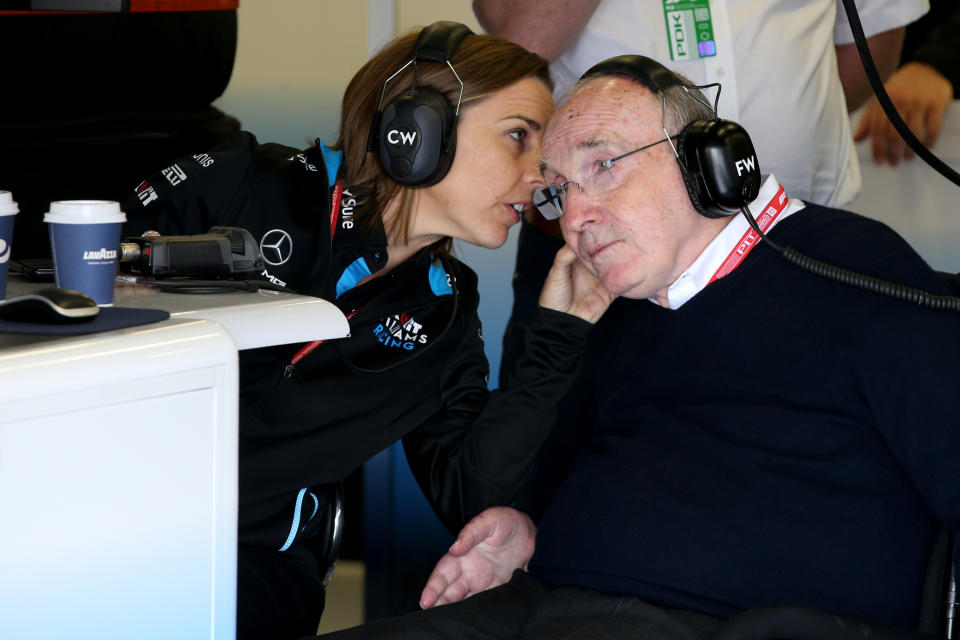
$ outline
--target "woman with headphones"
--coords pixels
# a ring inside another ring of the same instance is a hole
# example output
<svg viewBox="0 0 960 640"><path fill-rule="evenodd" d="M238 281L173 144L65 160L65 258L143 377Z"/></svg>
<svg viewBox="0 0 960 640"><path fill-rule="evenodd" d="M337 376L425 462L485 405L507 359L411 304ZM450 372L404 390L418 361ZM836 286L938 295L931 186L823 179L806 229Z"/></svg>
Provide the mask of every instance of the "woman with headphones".
<svg viewBox="0 0 960 640"><path fill-rule="evenodd" d="M401 439L415 477L442 521L453 531L489 505L508 504L553 421L556 399L566 393L590 327L604 311L611 298L565 248L541 296L541 316L528 342L528 352L500 391L488 392L475 273L450 255L453 238L486 247L499 248L530 202L533 188L544 186L538 168L542 133L554 108L546 61L514 44L452 23L438 23L390 42L355 74L344 95L339 140L302 150L260 142L243 132L210 151L181 159L139 185L124 209L128 214L127 234L153 229L164 235L201 233L215 225L244 227L261 240L266 278L301 293L330 299L350 318L349 339L248 350L240 353L240 482L238 600L238 638L295 637L314 632L323 608L323 573L307 542L323 528L325 492L384 448Z"/></svg>

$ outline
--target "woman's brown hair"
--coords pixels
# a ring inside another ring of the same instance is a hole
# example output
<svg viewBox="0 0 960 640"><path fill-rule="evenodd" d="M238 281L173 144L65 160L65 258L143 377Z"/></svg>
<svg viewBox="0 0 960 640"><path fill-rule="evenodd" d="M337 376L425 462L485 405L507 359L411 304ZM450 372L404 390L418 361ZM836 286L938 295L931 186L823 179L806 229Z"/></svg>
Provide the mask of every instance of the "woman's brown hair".
<svg viewBox="0 0 960 640"><path fill-rule="evenodd" d="M363 228L372 228L379 219L384 208L398 198L399 207L390 232L393 240L402 243L407 241L417 199L417 188L403 186L385 175L376 153L367 151L368 138L386 80L409 61L414 44L419 34L419 29L395 39L373 56L353 77L344 94L342 105L340 135L335 147L344 151L343 180L367 200L357 211L355 221ZM462 108L526 77L537 77L552 89L547 60L511 42L489 35L476 34L467 36L458 46L450 62L463 84ZM455 106L462 88L445 62L417 61L416 70L418 87L431 87L442 93ZM412 86L415 65L410 65L388 83L382 100L385 106L396 96ZM433 248L437 253L448 254L452 245L449 237Z"/></svg>

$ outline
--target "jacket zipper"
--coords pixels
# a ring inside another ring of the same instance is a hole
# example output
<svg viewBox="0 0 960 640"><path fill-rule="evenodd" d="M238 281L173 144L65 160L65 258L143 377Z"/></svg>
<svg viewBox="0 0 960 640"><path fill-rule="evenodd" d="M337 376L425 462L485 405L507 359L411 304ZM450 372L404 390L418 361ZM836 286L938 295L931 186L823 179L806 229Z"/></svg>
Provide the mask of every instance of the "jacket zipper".
<svg viewBox="0 0 960 640"><path fill-rule="evenodd" d="M289 379L293 375L296 364L327 340L321 339L309 343L302 348L296 353L288 364L284 368L283 379ZM345 316L348 321L361 309L359 308L353 310Z"/></svg>

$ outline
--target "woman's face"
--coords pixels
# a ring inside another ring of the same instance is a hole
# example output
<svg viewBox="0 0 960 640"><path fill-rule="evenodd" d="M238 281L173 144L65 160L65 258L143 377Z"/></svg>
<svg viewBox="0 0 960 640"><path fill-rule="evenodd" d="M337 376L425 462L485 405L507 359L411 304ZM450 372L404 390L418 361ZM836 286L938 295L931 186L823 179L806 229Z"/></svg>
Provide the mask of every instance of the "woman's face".
<svg viewBox="0 0 960 640"><path fill-rule="evenodd" d="M509 228L520 220L522 210L530 207L532 190L543 184L539 169L542 136L553 110L552 95L540 79L524 78L469 106L461 108L454 161L448 174L436 185L423 189L414 225L415 232L453 237L486 248L497 248L506 241Z"/></svg>

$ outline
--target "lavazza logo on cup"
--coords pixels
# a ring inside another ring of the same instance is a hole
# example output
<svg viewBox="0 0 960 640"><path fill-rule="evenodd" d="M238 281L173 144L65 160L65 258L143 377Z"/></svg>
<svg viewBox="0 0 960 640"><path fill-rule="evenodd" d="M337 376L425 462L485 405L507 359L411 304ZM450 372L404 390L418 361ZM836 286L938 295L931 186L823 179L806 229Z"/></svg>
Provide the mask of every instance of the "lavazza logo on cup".
<svg viewBox="0 0 960 640"><path fill-rule="evenodd" d="M84 251L83 254L83 259L89 263L87 264L103 264L103 261L109 261L116 262L118 254L117 250L109 250L105 248L98 249L100 250Z"/></svg>
<svg viewBox="0 0 960 640"><path fill-rule="evenodd" d="M116 201L52 201L49 212L43 218L48 223L55 270L56 283L58 287L78 290L89 295L101 306L112 305L113 294L122 224L127 219Z"/></svg>

